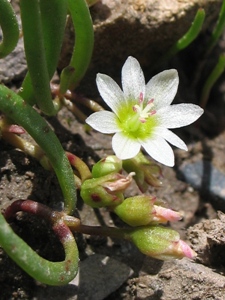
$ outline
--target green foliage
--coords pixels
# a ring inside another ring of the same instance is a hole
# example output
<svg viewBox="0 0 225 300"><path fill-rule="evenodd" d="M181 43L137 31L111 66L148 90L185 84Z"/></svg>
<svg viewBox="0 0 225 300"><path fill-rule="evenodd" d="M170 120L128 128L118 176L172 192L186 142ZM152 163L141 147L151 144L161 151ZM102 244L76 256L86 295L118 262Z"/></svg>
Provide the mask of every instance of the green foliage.
<svg viewBox="0 0 225 300"><path fill-rule="evenodd" d="M2 30L3 35L3 39L1 43L0 44L0 58L2 58L6 56L13 51L13 50L16 46L19 38L19 28L15 13L14 12L8 0L1 0L0 3L0 26Z"/></svg>

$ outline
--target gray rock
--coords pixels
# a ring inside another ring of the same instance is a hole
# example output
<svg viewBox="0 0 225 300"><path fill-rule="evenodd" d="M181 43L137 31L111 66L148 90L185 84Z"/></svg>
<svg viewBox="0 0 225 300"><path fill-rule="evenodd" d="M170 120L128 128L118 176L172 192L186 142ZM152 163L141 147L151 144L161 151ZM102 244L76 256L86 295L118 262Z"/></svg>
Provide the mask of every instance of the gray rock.
<svg viewBox="0 0 225 300"><path fill-rule="evenodd" d="M81 265L80 270L80 282L78 290L78 300L99 300L103 299L119 288L132 274L132 270L126 265L116 260L106 256L97 254L91 256L84 261Z"/></svg>
<svg viewBox="0 0 225 300"><path fill-rule="evenodd" d="M220 171L216 168L215 168L211 162L205 160L201 160L191 164L185 164L180 167L179 170L184 178L184 180L188 183L194 188L200 191L203 195L208 197L216 208L222 210L224 213L225 209L225 174Z"/></svg>
<svg viewBox="0 0 225 300"><path fill-rule="evenodd" d="M94 26L95 38L94 50L90 70L94 78L97 72L105 73L111 76L120 74L121 67L129 55L136 57L140 63L142 67L149 67L167 51L190 27L198 8L204 8L206 12L206 19L204 25L204 29L208 28L216 21L222 2L221 0L162 0L158 1L152 0L101 0L90 8ZM74 35L72 26L68 26L67 35L65 41L65 45L62 51L61 61L59 65L60 69L67 65L70 58L68 53L72 51L74 40Z"/></svg>

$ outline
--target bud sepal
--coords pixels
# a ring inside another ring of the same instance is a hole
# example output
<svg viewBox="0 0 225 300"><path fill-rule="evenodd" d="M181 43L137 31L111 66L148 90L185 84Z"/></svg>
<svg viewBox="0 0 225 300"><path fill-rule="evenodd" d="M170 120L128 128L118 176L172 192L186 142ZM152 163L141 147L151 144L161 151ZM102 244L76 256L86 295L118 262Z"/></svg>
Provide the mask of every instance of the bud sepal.
<svg viewBox="0 0 225 300"><path fill-rule="evenodd" d="M180 240L180 235L175 231L171 229L165 227L159 226L144 226L142 227L136 228L131 232L129 234L129 238L144 255L150 256L154 258L162 260L179 259L186 257L192 259L196 257L196 254L184 241Z"/></svg>

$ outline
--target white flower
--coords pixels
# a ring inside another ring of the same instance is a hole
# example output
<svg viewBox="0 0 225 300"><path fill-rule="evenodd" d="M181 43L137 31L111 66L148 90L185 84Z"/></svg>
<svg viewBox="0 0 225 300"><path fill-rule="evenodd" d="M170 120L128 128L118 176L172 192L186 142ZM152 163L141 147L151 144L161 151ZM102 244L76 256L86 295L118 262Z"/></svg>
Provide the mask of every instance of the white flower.
<svg viewBox="0 0 225 300"><path fill-rule="evenodd" d="M108 134L115 133L112 140L112 147L117 157L121 159L128 159L137 155L142 146L150 156L159 162L168 166L174 166L174 153L167 141L171 144L186 151L187 147L183 141L169 129L176 128L191 124L195 121L202 115L203 111L199 106L192 104L182 104L170 105L176 94L178 86L179 80L177 71L173 69L164 71L156 75L145 85L144 75L138 61L132 57L128 57L122 69L122 91L115 81L109 76L102 74L97 74L97 86L101 96L113 112L107 111L103 111L95 112L86 119L86 123L93 127L97 131Z"/></svg>

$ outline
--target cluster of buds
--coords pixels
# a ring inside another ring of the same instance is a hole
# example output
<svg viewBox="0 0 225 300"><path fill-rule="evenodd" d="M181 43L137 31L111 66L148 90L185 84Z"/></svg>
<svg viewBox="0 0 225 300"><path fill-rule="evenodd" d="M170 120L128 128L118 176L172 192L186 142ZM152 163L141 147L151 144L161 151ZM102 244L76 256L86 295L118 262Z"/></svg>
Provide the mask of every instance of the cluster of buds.
<svg viewBox="0 0 225 300"><path fill-rule="evenodd" d="M164 227L159 224L164 224L168 222L178 221L182 218L181 214L168 208L164 207L162 201L157 201L156 197L142 194L140 195L124 199L124 192L130 184L134 178L141 191L146 190L146 184L151 184L155 186L161 185L158 178L161 173L160 168L152 164L141 154L136 157L123 162L115 156L110 156L101 160L93 166L92 173L92 178L84 181L81 186L80 193L84 202L90 206L95 208L106 207L117 215L124 222L133 228L126 230L125 237L136 245L141 252L147 255L164 260L172 258L178 258L187 257L191 258L195 257L195 252L184 242L180 238L179 234L174 230ZM121 173L123 168L130 173L126 176Z"/></svg>
<svg viewBox="0 0 225 300"><path fill-rule="evenodd" d="M128 172L135 172L135 174L134 179L141 192L145 192L149 186L150 185L154 187L160 187L162 183L160 179L162 176L162 171L159 165L148 160L142 153L143 152L139 152L134 158L123 160L123 168Z"/></svg>
<svg viewBox="0 0 225 300"><path fill-rule="evenodd" d="M132 173L127 176L121 175L122 167L122 162L115 156L110 156L101 160L93 166L92 173L92 178L84 181L81 187L80 194L85 203L92 207L96 208L103 207L109 207L116 206L123 202L124 198L123 193L130 184L132 180Z"/></svg>

